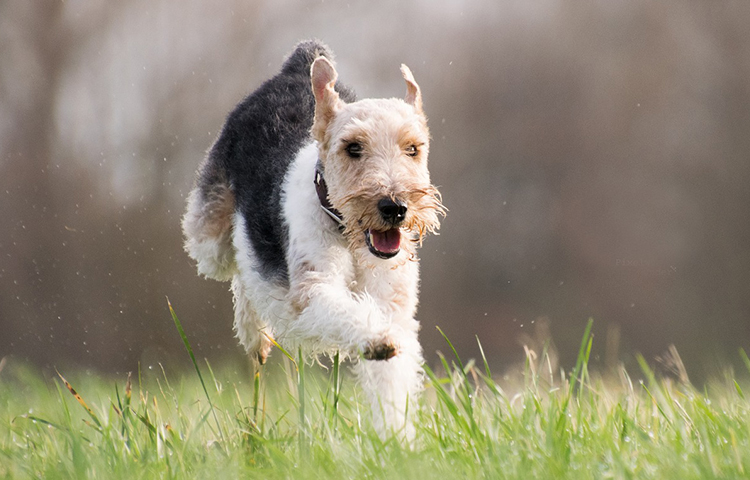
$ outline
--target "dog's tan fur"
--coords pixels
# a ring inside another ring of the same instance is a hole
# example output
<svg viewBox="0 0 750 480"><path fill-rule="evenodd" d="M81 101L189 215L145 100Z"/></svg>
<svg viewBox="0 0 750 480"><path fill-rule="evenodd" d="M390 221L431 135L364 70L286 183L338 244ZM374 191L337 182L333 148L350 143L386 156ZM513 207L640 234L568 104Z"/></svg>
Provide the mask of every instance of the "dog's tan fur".
<svg viewBox="0 0 750 480"><path fill-rule="evenodd" d="M430 136L422 106L421 92L409 68L402 64L402 73L407 85L406 99L366 99L350 104L343 103L333 88L336 80L336 72L327 60L323 58L317 60L312 66L312 80L316 103L315 120L312 130L313 136L317 141L328 184L328 195L332 205L342 213L350 246L355 249L364 246L364 232L369 229L384 230L388 228L377 209L378 200L385 197L405 201L408 207L406 218L401 228L410 241L402 242L402 248L408 250L410 259L416 255L416 243L420 244L426 233L433 233L440 227L439 217L445 213L437 188L429 181L428 160ZM350 142L357 142L365 146L361 158L350 158L344 149ZM418 150L416 156L408 156L407 149L413 146Z"/></svg>
<svg viewBox="0 0 750 480"><path fill-rule="evenodd" d="M214 183L210 183L207 189L194 188L188 198L188 208L182 222L183 231L186 237L186 251L200 251L211 252L199 255L198 269L200 273L210 278L223 281L230 280L236 272L232 242L233 217L235 210L235 195L224 178Z"/></svg>

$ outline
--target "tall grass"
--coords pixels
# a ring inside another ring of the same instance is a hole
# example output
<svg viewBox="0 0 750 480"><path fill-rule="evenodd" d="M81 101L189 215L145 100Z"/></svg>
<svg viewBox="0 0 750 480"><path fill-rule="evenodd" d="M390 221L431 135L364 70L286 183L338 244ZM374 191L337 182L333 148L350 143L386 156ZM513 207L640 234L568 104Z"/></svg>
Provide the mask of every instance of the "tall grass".
<svg viewBox="0 0 750 480"><path fill-rule="evenodd" d="M0 374L0 478L391 478L681 478L750 478L750 406L740 382L730 374L699 390L684 381L659 378L643 358L637 380L623 369L604 378L588 370L593 337L591 323L586 327L575 368L569 373L556 371L546 349L528 354L518 387L494 377L480 343L480 361L463 361L446 336L450 356L441 356L438 370L427 369L426 392L414 414L418 437L408 446L393 438L379 439L369 423L369 412L354 382L334 357L327 370L308 366L301 352L272 364L253 377L226 365L215 371L208 362L195 359L188 339L175 313L173 318L192 360L192 375L149 370L111 381L78 372L47 378L30 368L9 360ZM741 352L742 357L750 369L750 360Z"/></svg>

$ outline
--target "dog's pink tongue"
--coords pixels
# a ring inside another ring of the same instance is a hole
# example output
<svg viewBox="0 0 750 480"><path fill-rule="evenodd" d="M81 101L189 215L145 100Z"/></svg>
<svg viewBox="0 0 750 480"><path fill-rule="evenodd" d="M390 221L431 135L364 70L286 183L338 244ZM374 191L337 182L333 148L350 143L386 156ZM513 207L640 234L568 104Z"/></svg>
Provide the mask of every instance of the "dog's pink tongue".
<svg viewBox="0 0 750 480"><path fill-rule="evenodd" d="M370 230L370 236L373 247L379 251L385 253L393 253L398 251L400 247L400 231L397 227L386 231L380 231Z"/></svg>

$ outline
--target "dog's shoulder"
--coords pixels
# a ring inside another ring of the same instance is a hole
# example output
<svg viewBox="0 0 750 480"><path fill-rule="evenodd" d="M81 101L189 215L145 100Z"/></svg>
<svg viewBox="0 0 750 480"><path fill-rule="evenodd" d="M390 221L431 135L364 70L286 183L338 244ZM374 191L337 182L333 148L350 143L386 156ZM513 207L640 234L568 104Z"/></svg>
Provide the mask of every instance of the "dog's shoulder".
<svg viewBox="0 0 750 480"><path fill-rule="evenodd" d="M280 201L282 185L291 163L299 151L310 142L310 131L314 117L315 102L311 87L310 68L315 59L321 56L332 59L333 55L330 49L320 41L310 40L299 43L285 61L279 73L264 83L239 103L228 116L221 133L206 160L216 166L205 171L220 171L224 173L235 195L237 208L246 219L247 231L261 273L265 278L283 283L288 281L285 253L288 234L282 216ZM344 102L356 101L354 91L338 83L336 88Z"/></svg>

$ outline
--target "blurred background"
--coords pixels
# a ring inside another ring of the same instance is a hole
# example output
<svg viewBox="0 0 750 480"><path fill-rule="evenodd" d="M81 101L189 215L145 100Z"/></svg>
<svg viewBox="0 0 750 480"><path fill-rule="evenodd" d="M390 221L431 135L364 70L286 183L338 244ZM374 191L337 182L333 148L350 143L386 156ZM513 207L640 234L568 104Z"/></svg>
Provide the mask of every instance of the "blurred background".
<svg viewBox="0 0 750 480"><path fill-rule="evenodd" d="M432 132L431 173L450 211L439 236L428 238L422 251L421 336L429 364L437 363L436 349L448 350L435 327L440 326L465 358L478 355L477 335L491 363L503 368L523 360L523 343L535 345L551 336L565 368L574 360L587 318L594 317L594 358L603 365L641 353L651 360L675 344L694 379L738 358L737 349L750 347L750 2L612 0L587 2L507 0L335 1L247 0L216 3L180 0L100 2L26 1L0 2L0 357L11 356L45 366L67 364L113 372L176 358L186 364L183 347L168 312L165 297L169 297L201 357L239 359L244 355L232 333L232 303L227 284L201 279L182 248L180 220L195 171L233 106L277 70L297 41L315 36L326 41L337 55L339 77L362 97L402 96L406 89L397 68L408 63L421 86Z"/></svg>

